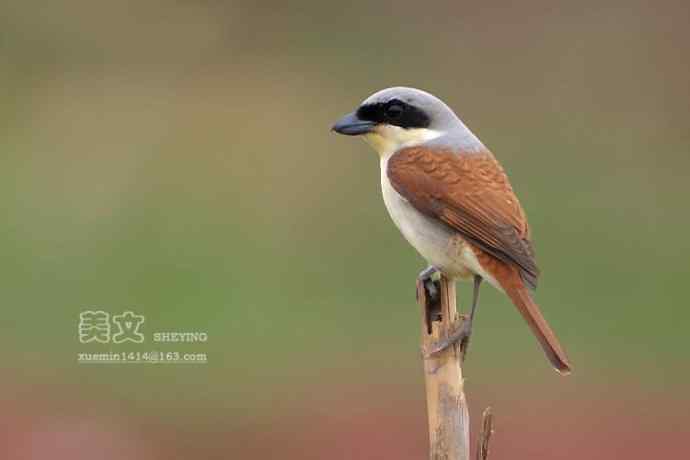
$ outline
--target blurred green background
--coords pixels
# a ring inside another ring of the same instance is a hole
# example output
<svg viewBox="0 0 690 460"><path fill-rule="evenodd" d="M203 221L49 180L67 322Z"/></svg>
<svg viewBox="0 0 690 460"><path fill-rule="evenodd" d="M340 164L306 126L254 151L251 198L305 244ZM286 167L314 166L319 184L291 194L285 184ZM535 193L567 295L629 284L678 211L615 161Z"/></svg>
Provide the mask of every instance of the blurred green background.
<svg viewBox="0 0 690 460"><path fill-rule="evenodd" d="M690 433L687 284L690 276L689 210L690 8L686 2L536 2L504 4L480 2L150 2L1 2L0 7L0 192L3 313L0 452L2 458L139 459L187 458L418 459L426 457L426 418L413 278L425 264L393 227L380 198L378 157L360 141L331 134L330 125L375 90L394 85L418 86L443 98L494 152L508 171L530 219L543 276L536 298L571 355L575 370L567 379L554 374L523 322L506 299L485 286L465 373L475 428L483 407L492 405L497 416L493 458L678 458L689 455L683 438ZM88 309L145 314L146 344L79 344L79 313ZM206 352L206 365L79 365L77 352L151 351ZM152 343L154 331L205 331L207 343ZM471 291L463 284L458 291L465 305Z"/></svg>

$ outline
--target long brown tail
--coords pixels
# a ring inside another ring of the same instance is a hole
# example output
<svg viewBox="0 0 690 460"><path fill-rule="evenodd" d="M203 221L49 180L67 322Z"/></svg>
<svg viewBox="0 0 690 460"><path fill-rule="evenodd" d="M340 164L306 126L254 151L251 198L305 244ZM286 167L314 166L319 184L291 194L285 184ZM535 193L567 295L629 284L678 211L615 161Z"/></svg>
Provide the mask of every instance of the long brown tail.
<svg viewBox="0 0 690 460"><path fill-rule="evenodd" d="M511 271L498 279L504 290L518 309L521 314L528 324L554 368L560 373L566 375L571 372L571 367L567 356L555 335L543 316L538 306L533 300L530 293L521 280L517 271Z"/></svg>

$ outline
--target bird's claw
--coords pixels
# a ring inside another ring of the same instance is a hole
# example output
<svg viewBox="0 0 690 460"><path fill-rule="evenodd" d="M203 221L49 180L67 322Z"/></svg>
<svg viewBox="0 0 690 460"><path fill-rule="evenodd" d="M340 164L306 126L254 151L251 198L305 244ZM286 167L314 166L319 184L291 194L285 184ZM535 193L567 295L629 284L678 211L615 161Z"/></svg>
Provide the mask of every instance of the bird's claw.
<svg viewBox="0 0 690 460"><path fill-rule="evenodd" d="M458 344L461 357L463 361L468 347L471 334L471 322L465 318L467 315L460 315L463 319L449 335L435 342L429 347L422 350L424 358L432 358L452 346Z"/></svg>
<svg viewBox="0 0 690 460"><path fill-rule="evenodd" d="M427 299L428 302L433 305L438 303L440 299L440 285L439 281L433 279L434 275L439 272L435 267L429 266L418 275L418 279L422 282Z"/></svg>

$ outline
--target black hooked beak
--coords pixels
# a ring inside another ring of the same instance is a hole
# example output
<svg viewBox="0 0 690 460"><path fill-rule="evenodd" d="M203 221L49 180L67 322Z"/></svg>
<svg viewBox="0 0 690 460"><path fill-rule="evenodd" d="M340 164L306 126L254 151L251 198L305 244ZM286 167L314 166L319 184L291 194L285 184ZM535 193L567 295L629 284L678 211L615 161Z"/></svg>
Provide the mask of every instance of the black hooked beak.
<svg viewBox="0 0 690 460"><path fill-rule="evenodd" d="M332 130L340 134L351 135L351 136L365 134L373 131L376 125L374 122L363 120L357 117L356 113L353 112L339 119L332 128Z"/></svg>

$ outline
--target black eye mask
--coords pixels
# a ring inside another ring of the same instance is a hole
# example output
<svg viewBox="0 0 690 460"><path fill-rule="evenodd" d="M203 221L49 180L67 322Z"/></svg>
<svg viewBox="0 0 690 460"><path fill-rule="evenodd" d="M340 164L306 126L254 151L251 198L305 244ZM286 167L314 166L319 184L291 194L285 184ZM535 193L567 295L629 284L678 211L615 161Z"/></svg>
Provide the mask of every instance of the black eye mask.
<svg viewBox="0 0 690 460"><path fill-rule="evenodd" d="M359 107L356 114L359 119L374 122L378 124L386 124L398 126L405 129L414 128L427 128L430 124L430 119L428 115L420 109L397 99L393 99L387 102L363 105Z"/></svg>

